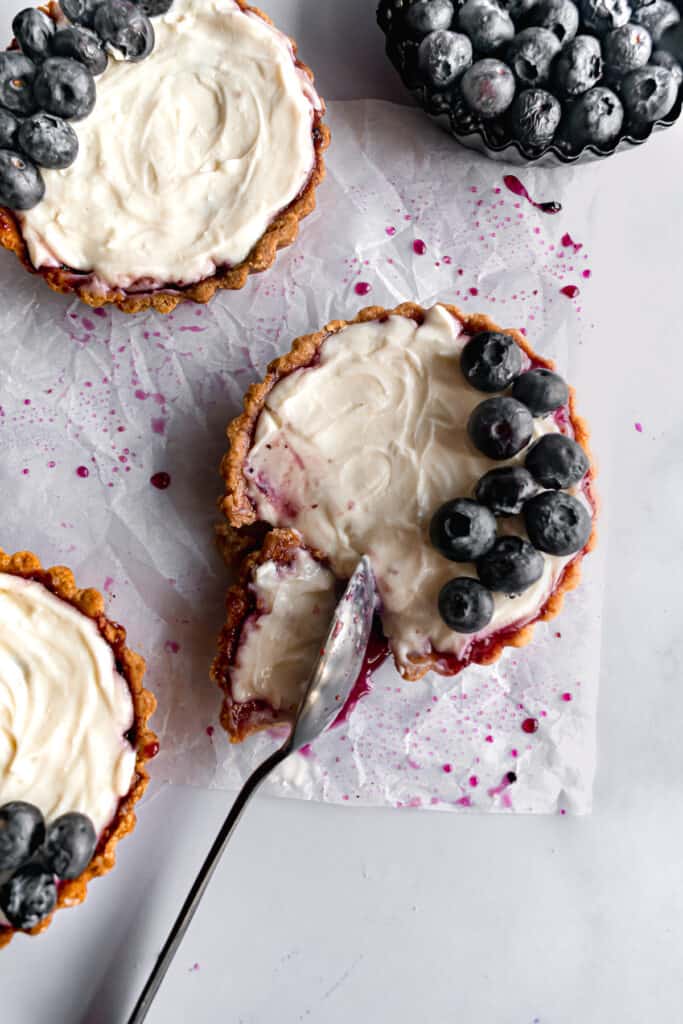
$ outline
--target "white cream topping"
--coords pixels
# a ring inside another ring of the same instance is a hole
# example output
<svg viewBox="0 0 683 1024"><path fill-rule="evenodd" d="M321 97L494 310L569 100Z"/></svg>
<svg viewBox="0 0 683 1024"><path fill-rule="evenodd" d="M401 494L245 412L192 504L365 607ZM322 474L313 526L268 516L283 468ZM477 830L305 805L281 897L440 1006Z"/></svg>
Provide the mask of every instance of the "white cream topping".
<svg viewBox="0 0 683 1024"><path fill-rule="evenodd" d="M312 131L313 112L321 104L307 76L296 67L289 39L256 16L242 11L234 0L175 0L168 14L153 19L156 41L152 54L139 64L111 59L107 70L97 80L97 103L90 117L73 124L81 147L76 161L68 170L45 170L46 198L20 218L31 258L35 267L61 265L93 273L99 281L124 288L195 282L214 273L217 267L237 264L244 260L278 213L296 197L310 176L315 158Z"/></svg>
<svg viewBox="0 0 683 1024"><path fill-rule="evenodd" d="M532 619L548 599L569 559L545 556L542 579L515 598L496 593L494 617L488 627L474 636L450 631L438 615L437 600L441 587L454 576L477 574L473 565L448 562L429 544L428 529L433 512L448 499L471 496L481 475L498 465L474 448L465 429L471 410L486 397L466 383L458 361L467 338L458 321L442 306L432 308L421 326L402 316L350 326L324 341L317 365L294 372L275 385L259 418L247 466L249 493L260 518L272 524L297 528L310 546L325 552L336 575L349 577L363 552L371 557L382 605L383 628L400 663L432 651L464 657L472 643L504 628ZM560 429L553 417L534 420L534 438ZM520 520L499 520L499 530L525 535ZM523 453L510 462L524 461Z"/></svg>
<svg viewBox="0 0 683 1024"><path fill-rule="evenodd" d="M257 604L257 613L245 623L235 665L231 672L232 693L235 701L264 700L277 710L296 707L327 635L336 603L334 575L305 551L298 550L290 565L269 561L258 567L252 584Z"/></svg>
<svg viewBox="0 0 683 1024"><path fill-rule="evenodd" d="M20 799L38 806L48 822L65 812L78 811L91 818L98 835L113 818L120 798L128 792L134 774L135 752L123 736L133 723L132 699L126 682L116 671L113 653L93 621L36 582L0 573L0 805Z"/></svg>

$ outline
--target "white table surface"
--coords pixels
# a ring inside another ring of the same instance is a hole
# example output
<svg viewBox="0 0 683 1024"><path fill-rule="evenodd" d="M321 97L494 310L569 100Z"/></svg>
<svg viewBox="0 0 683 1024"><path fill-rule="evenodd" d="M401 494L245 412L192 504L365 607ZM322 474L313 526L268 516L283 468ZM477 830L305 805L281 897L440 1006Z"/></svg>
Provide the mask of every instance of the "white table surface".
<svg viewBox="0 0 683 1024"><path fill-rule="evenodd" d="M620 444L602 462L610 478L610 500L601 531L609 540L595 809L591 818L465 817L405 811L368 811L260 798L244 819L148 1019L153 1024L269 1024L426 1021L436 1024L667 1024L681 1020L683 909L680 860L683 847L680 620L683 603L683 348L679 325L682 281L680 172L683 129L661 134L639 152L615 159L600 197L601 242L592 259L603 285L592 339ZM44 938L16 941L0 958L0 1019L8 1024L122 1024L229 800L224 793L168 788L144 806L135 837L121 845L117 871L92 887L84 908L62 913ZM302 56L314 66L321 91L328 99L372 97L405 101L404 93L383 57L382 38L374 23L374 0L269 0L268 12L299 40ZM7 38L10 21L22 0L1 0L0 38Z"/></svg>

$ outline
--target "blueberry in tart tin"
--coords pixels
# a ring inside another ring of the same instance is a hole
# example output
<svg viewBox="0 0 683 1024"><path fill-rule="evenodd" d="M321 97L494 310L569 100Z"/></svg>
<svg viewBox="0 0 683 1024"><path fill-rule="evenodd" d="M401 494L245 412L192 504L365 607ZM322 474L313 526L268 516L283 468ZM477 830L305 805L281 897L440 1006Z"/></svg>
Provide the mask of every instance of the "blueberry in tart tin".
<svg viewBox="0 0 683 1024"><path fill-rule="evenodd" d="M89 881L113 869L117 842L135 828L135 806L148 784L146 764L159 748L147 722L157 703L143 685L145 662L126 646L126 631L106 617L103 598L96 590L79 590L70 571L63 567L44 569L35 555L25 551L10 556L0 550L0 948L9 943L18 930L38 934L49 925L54 910L84 901Z"/></svg>
<svg viewBox="0 0 683 1024"><path fill-rule="evenodd" d="M427 309L408 303L391 310L370 306L353 321L334 321L317 333L295 340L291 352L272 363L264 380L248 389L243 412L228 428L230 446L221 466L224 480L222 545L230 563L239 567L240 583L228 594L226 623L212 675L224 693L223 723L233 741L291 716L329 620L336 592L364 553L370 557L378 589L377 626L400 674L411 681L431 670L451 676L470 663L489 664L508 646L521 646L530 641L534 623L558 614L564 593L578 583L581 559L593 544L596 507L586 425L576 412L574 392L517 330L502 330L485 315L468 316L446 303ZM307 637L311 653L297 664L298 686L282 697L273 667L280 649L301 651Z"/></svg>

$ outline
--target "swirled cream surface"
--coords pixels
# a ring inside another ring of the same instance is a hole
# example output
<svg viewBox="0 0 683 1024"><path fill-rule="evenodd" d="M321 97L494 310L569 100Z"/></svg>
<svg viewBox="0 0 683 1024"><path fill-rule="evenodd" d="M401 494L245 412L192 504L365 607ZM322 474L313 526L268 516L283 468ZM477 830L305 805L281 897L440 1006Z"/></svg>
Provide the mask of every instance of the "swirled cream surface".
<svg viewBox="0 0 683 1024"><path fill-rule="evenodd" d="M336 603L334 575L304 550L298 550L290 564L269 561L258 567L252 584L257 610L244 625L235 665L231 671L232 694L235 701L265 700L276 710L295 708L298 704L329 630Z"/></svg>
<svg viewBox="0 0 683 1024"><path fill-rule="evenodd" d="M123 736L133 723L132 699L127 684L116 671L113 652L99 632L94 622L36 582L0 573L0 805L20 799L38 806L48 822L65 812L78 811L90 817L98 834L113 819L120 798L128 792L134 774L135 752Z"/></svg>
<svg viewBox="0 0 683 1024"><path fill-rule="evenodd" d="M37 268L58 265L93 274L102 283L123 288L193 283L213 274L216 268L242 262L279 212L297 196L310 176L315 158L312 130L313 112L321 105L307 76L296 67L290 41L258 16L243 12L233 0L175 0L168 14L153 19L156 41L152 55L137 64L114 59L97 82L97 102L91 116L73 124L81 145L76 162L69 169L45 171L45 199L20 218L32 262Z"/></svg>
<svg viewBox="0 0 683 1024"><path fill-rule="evenodd" d="M480 634L464 635L450 630L439 617L437 600L440 589L452 577L476 574L474 565L449 562L430 545L428 531L432 514L448 499L471 496L481 475L497 465L472 446L465 427L473 408L487 397L469 386L460 370L459 357L467 338L457 320L442 306L433 307L421 325L401 316L350 326L324 341L317 364L290 374L275 386L259 419L246 468L249 495L261 520L299 530L307 544L325 553L336 575L350 577L360 555L369 554L376 577L384 629L399 663L434 651L464 657L472 643L507 627L533 619L548 599L569 559L544 555L544 571L539 581L516 598L496 593L493 620ZM560 429L554 418L534 419L534 438ZM499 520L499 531L525 535L521 520ZM511 463L524 461L524 451Z"/></svg>

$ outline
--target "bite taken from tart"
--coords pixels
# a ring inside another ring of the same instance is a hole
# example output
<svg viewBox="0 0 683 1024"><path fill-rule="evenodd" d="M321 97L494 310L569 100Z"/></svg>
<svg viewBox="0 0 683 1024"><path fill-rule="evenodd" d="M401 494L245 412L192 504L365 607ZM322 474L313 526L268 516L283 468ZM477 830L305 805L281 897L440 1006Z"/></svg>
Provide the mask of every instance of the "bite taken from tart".
<svg viewBox="0 0 683 1024"><path fill-rule="evenodd" d="M296 44L274 27L265 14L241 0L54 0L45 9L26 8L13 21L13 48L0 52L0 245L16 254L29 271L40 274L55 291L76 294L91 307L112 303L130 314L152 307L166 314L184 300L208 302L219 289L241 289L250 274L270 268L278 250L295 242L301 220L315 208L315 192L324 176L323 155L329 141L323 103L314 88L312 72L296 58Z"/></svg>
<svg viewBox="0 0 683 1024"><path fill-rule="evenodd" d="M452 305L439 304L428 310L408 302L391 311L371 306L352 321L333 321L314 334L297 339L288 354L273 362L262 382L252 385L245 397L243 413L227 428L230 446L221 466L226 489L220 504L226 519L222 544L234 562L244 558L239 584L228 593L228 618L212 674L225 694L223 722L233 739L290 716L301 690L278 684L278 647L324 635L324 625L316 632L309 581L316 579L315 606L323 612L334 599L336 585L350 576L360 556L368 554L375 574L379 601L378 618L396 667L405 680L417 680L430 670L452 676L471 663L490 664L509 646L519 647L531 641L534 624L558 614L565 592L578 585L582 558L595 542L594 470L586 425L577 412L574 392L517 330L503 330L484 315L466 315ZM268 630L268 644L258 645L257 634ZM307 679L302 655L299 687Z"/></svg>
<svg viewBox="0 0 683 1024"><path fill-rule="evenodd" d="M56 909L76 905L86 898L88 882L114 868L116 844L135 828L135 808L148 783L146 764L158 751L157 738L147 725L157 702L143 686L144 660L126 647L126 631L106 617L103 598L96 590L79 590L70 570L64 567L44 569L35 555L25 551L10 556L0 550L0 948L8 944L19 930L36 935L47 928Z"/></svg>

